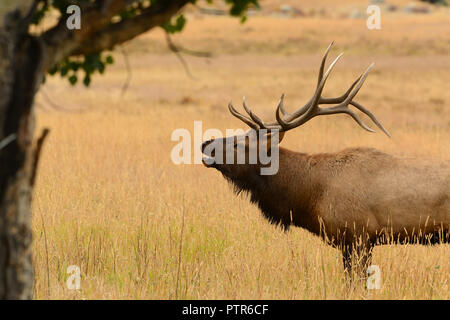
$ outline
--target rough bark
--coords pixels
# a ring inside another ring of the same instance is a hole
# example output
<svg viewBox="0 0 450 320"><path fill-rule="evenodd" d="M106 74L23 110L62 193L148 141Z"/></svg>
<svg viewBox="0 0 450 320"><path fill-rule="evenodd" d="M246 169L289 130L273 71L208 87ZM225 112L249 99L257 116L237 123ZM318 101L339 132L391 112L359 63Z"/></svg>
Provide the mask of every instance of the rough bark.
<svg viewBox="0 0 450 320"><path fill-rule="evenodd" d="M31 249L32 234L31 223L31 205L32 191L40 149L45 133L36 150L32 148L34 129L34 112L33 105L34 97L44 74L50 68L68 56L98 52L113 47L166 22L173 15L190 0L174 0L160 1L146 9L140 16L111 25L111 18L125 9L129 1L123 0L114 0L79 3L82 8L82 30L67 30L66 25L66 16L62 17L57 25L39 36L31 36L28 31L29 23L39 1L28 0L6 1L1 0L0 9L0 232L0 299L31 299L33 290L33 271Z"/></svg>
<svg viewBox="0 0 450 320"><path fill-rule="evenodd" d="M32 144L34 128L34 115L33 104L34 96L38 86L42 79L42 47L39 41L27 34L20 11L15 11L8 14L0 30L0 141L9 136L14 135L15 139L0 150L0 299L32 299L33 281L33 273L31 249L32 234L31 225L31 207L33 164L33 155Z"/></svg>

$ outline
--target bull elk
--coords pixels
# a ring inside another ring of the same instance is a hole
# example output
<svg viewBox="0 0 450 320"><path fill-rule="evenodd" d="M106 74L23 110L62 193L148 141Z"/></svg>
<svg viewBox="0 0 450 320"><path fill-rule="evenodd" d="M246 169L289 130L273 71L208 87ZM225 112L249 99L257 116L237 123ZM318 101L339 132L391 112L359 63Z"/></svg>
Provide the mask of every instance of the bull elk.
<svg viewBox="0 0 450 320"><path fill-rule="evenodd" d="M336 153L309 154L296 152L279 147L279 169L275 175L262 175L260 169L264 165L259 160L252 164L221 163L214 152L207 154L206 150L226 150L230 145L236 156L239 145L246 151L246 161L252 148L262 148L261 140L252 141L246 133L232 137L211 139L202 144L202 152L209 156L203 158L204 165L216 169L233 184L237 192L249 192L251 203L256 203L268 220L287 229L292 225L306 229L342 251L344 268L349 274L352 269L362 272L371 262L372 250L375 245L389 243L403 244L407 243L432 244L449 242L450 212L450 162L432 163L395 156L370 148L349 148ZM302 125L316 116L344 113L349 115L365 130L374 132L359 119L349 105L364 113L389 137L388 132L370 111L353 99L362 86L372 66L356 79L342 96L334 98L321 97L327 78L342 54L335 59L324 74L325 62L332 44L330 44L321 62L317 86L313 97L302 107L292 113L287 113L283 105L283 94L275 111L276 122L266 123L251 111L244 99L243 106L248 116L240 113L229 103L229 112L257 132L270 132L265 136L270 139L273 134L278 134L280 143L286 132ZM271 144L267 143L266 147L270 152ZM335 105L326 107L320 105Z"/></svg>

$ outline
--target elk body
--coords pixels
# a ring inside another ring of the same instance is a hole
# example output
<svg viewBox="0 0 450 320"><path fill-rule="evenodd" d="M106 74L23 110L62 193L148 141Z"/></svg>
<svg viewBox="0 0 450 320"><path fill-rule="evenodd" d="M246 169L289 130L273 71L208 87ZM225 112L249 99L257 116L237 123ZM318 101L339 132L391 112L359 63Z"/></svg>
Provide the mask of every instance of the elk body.
<svg viewBox="0 0 450 320"><path fill-rule="evenodd" d="M279 170L275 175L261 175L261 167L265 166L259 161L253 164L224 163L217 161L218 155L214 150L226 150L231 147L237 157L238 147L243 147L247 161L252 148L266 147L271 152L272 144L268 142L263 146L261 140L253 141L250 135L211 139L202 144L205 166L217 169L234 185L237 192L249 192L251 202L256 203L266 218L271 222L288 229L291 225L303 228L319 236L342 251L344 267L349 273L357 257L360 272L370 264L373 245L389 243L407 243L432 244L449 242L450 216L450 162L436 163L398 157L370 148L350 148L336 153L308 154L296 152L278 147ZM370 67L354 82L343 96L335 98L323 98L321 94L326 80L335 64L341 55L336 58L324 74L324 66L331 44L322 60L317 87L313 97L301 108L290 115L284 109L282 96L276 110L276 122L265 123L250 110L244 101L243 106L249 116L238 113L230 102L229 111L257 132L271 130L265 136L269 142L276 134L281 142L285 132L301 125L316 116L343 113L349 114L360 126L369 131L373 131L362 122L348 106L352 105L370 117L377 126L389 136L389 134L371 112L353 100L368 74ZM331 107L319 107L328 104L337 104Z"/></svg>

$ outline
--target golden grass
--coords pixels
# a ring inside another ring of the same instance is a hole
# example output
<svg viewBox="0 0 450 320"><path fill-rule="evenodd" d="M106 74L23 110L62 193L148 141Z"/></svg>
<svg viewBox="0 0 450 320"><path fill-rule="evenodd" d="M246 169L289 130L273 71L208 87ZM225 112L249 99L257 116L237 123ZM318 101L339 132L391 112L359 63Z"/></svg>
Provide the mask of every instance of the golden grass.
<svg viewBox="0 0 450 320"><path fill-rule="evenodd" d="M49 79L43 89L54 101L70 111L50 110L42 93L37 96L40 109L38 116L39 127L50 127L52 131L44 149L33 203L34 257L36 274L35 299L350 299L449 299L450 247L386 246L376 248L373 263L380 266L382 273L382 289L367 291L361 286L346 287L340 253L297 227L286 233L268 223L246 197L236 197L219 173L199 165L173 165L169 153L176 143L169 140L174 128L193 129L193 120L203 120L204 129L215 127L220 129L242 127L225 109L230 98L237 102L245 94L250 105L267 119L271 118L279 95L285 91L287 108L292 110L311 96L321 55L331 39L337 42L333 55L345 48L346 54L329 79L326 95L340 94L371 61L375 62L375 67L357 99L371 109L391 132L393 138L365 132L344 115L317 119L288 134L282 146L309 153L335 151L351 146L369 146L400 155L450 159L450 82L449 31L442 26L450 21L449 15L436 14L424 16L384 18L381 31L367 31L364 20L290 19L256 17L241 27L236 20L225 18L192 19L183 35L174 40L190 48L211 50L217 55L211 59L186 58L197 80L189 80L175 56L158 47L164 46L164 38L159 31L148 33L126 46L133 71L130 87L122 97L120 91L126 72L121 56L116 54L116 63L103 77L95 77L91 89L69 88L65 80ZM81 290L77 292L66 289L67 269L68 265L79 265L82 273Z"/></svg>

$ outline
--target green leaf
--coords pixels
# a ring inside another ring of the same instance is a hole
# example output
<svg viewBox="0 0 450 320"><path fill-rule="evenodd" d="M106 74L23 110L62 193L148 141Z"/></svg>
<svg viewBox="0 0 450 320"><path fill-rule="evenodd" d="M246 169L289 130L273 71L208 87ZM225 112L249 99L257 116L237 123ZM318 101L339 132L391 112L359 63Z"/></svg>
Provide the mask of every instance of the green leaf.
<svg viewBox="0 0 450 320"><path fill-rule="evenodd" d="M78 79L76 75L73 75L68 78L68 79L71 85L75 85L77 83Z"/></svg>
<svg viewBox="0 0 450 320"><path fill-rule="evenodd" d="M259 5L258 0L226 0L227 3L231 5L230 11L230 15L235 16L244 16L245 12L246 11L247 11L249 7L253 5L254 7L259 8Z"/></svg>
<svg viewBox="0 0 450 320"><path fill-rule="evenodd" d="M47 72L51 75L55 75L57 73L58 69L58 67L56 66L53 67Z"/></svg>
<svg viewBox="0 0 450 320"><path fill-rule="evenodd" d="M114 62L114 60L112 56L110 55L106 57L106 61L105 59L106 64L113 64Z"/></svg>
<svg viewBox="0 0 450 320"><path fill-rule="evenodd" d="M67 75L68 71L69 70L67 66L65 66L60 69L60 73L61 77L63 77Z"/></svg>
<svg viewBox="0 0 450 320"><path fill-rule="evenodd" d="M91 81L91 78L87 73L83 80L83 84L87 87L90 85Z"/></svg>
<svg viewBox="0 0 450 320"><path fill-rule="evenodd" d="M100 74L103 74L105 69L105 65L104 63L100 61L98 65L98 70Z"/></svg>
<svg viewBox="0 0 450 320"><path fill-rule="evenodd" d="M182 31L185 25L187 20L183 14L180 14L176 19L174 23L173 24L170 20L164 24L163 23L163 27L168 33L173 34Z"/></svg>

